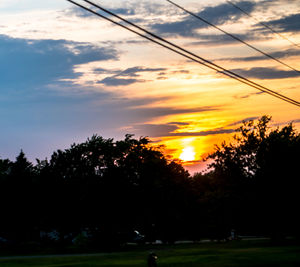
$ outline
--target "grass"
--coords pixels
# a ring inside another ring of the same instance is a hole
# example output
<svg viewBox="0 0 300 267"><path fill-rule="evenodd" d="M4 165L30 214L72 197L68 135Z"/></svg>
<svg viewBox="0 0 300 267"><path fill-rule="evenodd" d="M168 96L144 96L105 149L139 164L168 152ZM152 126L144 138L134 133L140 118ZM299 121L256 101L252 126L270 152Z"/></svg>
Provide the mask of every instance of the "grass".
<svg viewBox="0 0 300 267"><path fill-rule="evenodd" d="M128 267L138 267L146 266L146 259L150 250L154 250L158 257L158 266L187 267L245 267L256 266L260 267L264 266L275 267L293 267L300 266L300 245L271 246L267 241L237 241L224 244L188 244L165 246L162 245L153 247L147 246L139 248L134 248L130 251L122 252L85 255L66 255L54 256L23 258L19 257L13 258L0 258L0 267L42 266L49 267L85 267L94 266L109 267L113 266Z"/></svg>

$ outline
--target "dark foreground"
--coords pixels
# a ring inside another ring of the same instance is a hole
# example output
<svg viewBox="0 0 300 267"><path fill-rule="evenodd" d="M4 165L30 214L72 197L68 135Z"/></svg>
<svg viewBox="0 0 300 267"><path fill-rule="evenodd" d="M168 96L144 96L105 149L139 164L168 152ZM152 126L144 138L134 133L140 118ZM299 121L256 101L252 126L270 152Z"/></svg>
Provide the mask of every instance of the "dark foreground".
<svg viewBox="0 0 300 267"><path fill-rule="evenodd" d="M129 266L146 266L146 259L150 251L154 251L158 256L158 266L183 266L192 267L197 266L206 267L216 267L235 266L239 267L246 266L270 266L293 267L300 266L300 245L292 244L287 244L275 245L266 240L260 241L235 241L219 244L215 243L197 244L164 245L154 246L134 247L127 251L111 253L62 255L49 255L4 257L0 257L0 267L23 266L46 266L50 267L59 266L74 266L78 267L97 266Z"/></svg>

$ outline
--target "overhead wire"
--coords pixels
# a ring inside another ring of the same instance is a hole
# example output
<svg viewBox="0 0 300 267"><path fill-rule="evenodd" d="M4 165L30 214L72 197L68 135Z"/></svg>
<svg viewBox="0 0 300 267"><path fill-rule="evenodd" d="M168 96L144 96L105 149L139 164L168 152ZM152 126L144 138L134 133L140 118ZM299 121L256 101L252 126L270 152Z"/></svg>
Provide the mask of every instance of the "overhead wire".
<svg viewBox="0 0 300 267"><path fill-rule="evenodd" d="M191 60L232 78L250 86L280 99L289 103L300 107L300 102L287 97L272 90L258 84L233 72L222 67L191 52L172 43L157 35L150 32L135 24L92 2L87 0L82 0L96 7L110 15L115 17L138 29L159 40L165 43L162 43L150 37L128 27L105 16L91 9L72 0L65 0L91 13L111 22L112 23L123 28L148 40L159 45L180 55Z"/></svg>
<svg viewBox="0 0 300 267"><path fill-rule="evenodd" d="M225 34L249 47L257 52L258 52L267 57L296 72L300 75L300 71L286 63L271 55L252 45L238 37L226 31L212 23L198 15L190 11L174 2L170 0L165 0L168 2L178 8L182 10L192 16L218 30Z"/></svg>
<svg viewBox="0 0 300 267"><path fill-rule="evenodd" d="M107 13L108 14L113 16L138 29L161 41L162 41L174 47L207 63L212 65L214 67L221 69L221 71L216 69L213 69L224 74L234 79L236 79L242 82L246 83L251 86L250 84L254 85L256 89L262 90L264 92L268 91L273 94L277 94L278 96L282 97L283 95L277 93L250 80L244 77L226 69L212 62L201 57L165 39L141 27L110 11L98 5L91 1L87 0L82 0L101 10ZM197 61L197 63L204 64L202 63ZM205 66L210 67L210 66L205 65ZM295 100L289 99L290 100L294 101ZM286 98L288 97L283 96Z"/></svg>
<svg viewBox="0 0 300 267"><path fill-rule="evenodd" d="M267 24L263 22L262 22L246 11L240 7L236 4L231 1L227 0L226 0L227 2L228 3L240 11L245 14L249 17L256 21L256 22L266 28L273 33L286 40L298 48L300 48L300 45L294 42L287 37L283 35L279 32L275 30Z"/></svg>
<svg viewBox="0 0 300 267"><path fill-rule="evenodd" d="M255 88L259 90L270 94L283 100L295 105L299 106L300 103L294 100L280 94L260 85L253 82L239 75L225 69L213 63L190 52L152 33L144 29L113 13L88 0L83 0L86 2L94 6L111 15L116 17L133 26L169 44L198 58L203 61L197 60L185 54L148 37L127 27L96 12L90 9L71 0L66 0L82 8L111 22L132 32L138 35L162 46L172 51L200 64L204 65L214 70L246 84Z"/></svg>
<svg viewBox="0 0 300 267"><path fill-rule="evenodd" d="M180 50L209 64L220 69L222 71L214 69L215 70L222 73L235 79L237 78L240 79L238 80L243 79L243 81L247 81L247 84L250 83L253 85L258 86L264 89L265 90L271 90L258 84L250 80L224 68L212 62L201 57L165 39L141 27L110 11L91 1L87 0L82 0L84 1L89 4L90 4L95 7L110 15L115 17L136 28L136 29L140 30L157 39ZM276 92L271 92L274 93Z"/></svg>

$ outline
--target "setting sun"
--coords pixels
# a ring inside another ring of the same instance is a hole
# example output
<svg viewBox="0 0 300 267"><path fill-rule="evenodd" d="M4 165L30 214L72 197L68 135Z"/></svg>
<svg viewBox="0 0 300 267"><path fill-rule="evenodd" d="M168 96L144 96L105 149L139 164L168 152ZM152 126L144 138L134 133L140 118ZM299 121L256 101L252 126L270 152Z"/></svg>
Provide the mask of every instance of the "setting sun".
<svg viewBox="0 0 300 267"><path fill-rule="evenodd" d="M196 154L194 150L194 147L189 146L189 147L184 148L182 153L181 153L179 158L184 161L191 161L195 160L195 154Z"/></svg>

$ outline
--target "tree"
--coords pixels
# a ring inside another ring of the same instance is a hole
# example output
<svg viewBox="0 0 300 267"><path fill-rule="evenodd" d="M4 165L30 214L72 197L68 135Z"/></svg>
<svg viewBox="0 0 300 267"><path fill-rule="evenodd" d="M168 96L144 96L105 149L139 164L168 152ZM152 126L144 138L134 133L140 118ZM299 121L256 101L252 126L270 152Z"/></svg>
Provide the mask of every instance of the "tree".
<svg viewBox="0 0 300 267"><path fill-rule="evenodd" d="M150 146L148 138L134 139L132 135L126 135L124 140L116 141L95 135L82 144L73 144L70 148L63 151L59 150L53 153L50 161L39 162L36 169L40 176L39 180L44 189L42 197L45 208L48 212L44 214L42 219L44 227L58 229L61 233L74 232L86 227L97 229L104 235L114 235L119 232L137 229L150 234L152 226L156 225L156 233L163 233L170 229L170 224L179 226L183 219L185 196L184 191L188 184L189 174L182 166L174 162L169 162L158 147Z"/></svg>
<svg viewBox="0 0 300 267"><path fill-rule="evenodd" d="M37 226L36 215L36 206L37 200L35 197L36 189L33 184L34 174L32 164L27 159L22 149L20 153L17 157L15 162L4 161L4 165L6 166L5 176L5 180L2 185L4 190L2 197L4 201L1 201L3 217L2 218L3 227L10 238L19 241L23 241L32 239L35 226Z"/></svg>
<svg viewBox="0 0 300 267"><path fill-rule="evenodd" d="M245 231L248 229L258 232L271 235L275 238L289 233L298 231L296 225L299 221L296 217L295 209L299 203L299 199L296 188L299 188L299 180L296 176L297 170L297 164L299 157L300 136L291 124L282 128L270 129L269 124L272 117L264 116L255 123L253 120L244 123L238 130L239 134L234 137L234 142L229 144L223 143L221 147L217 147L215 152L209 157L215 161L210 166L212 175L222 193L228 197L221 202L225 203L228 201L226 206L228 217L232 227L239 227Z"/></svg>

